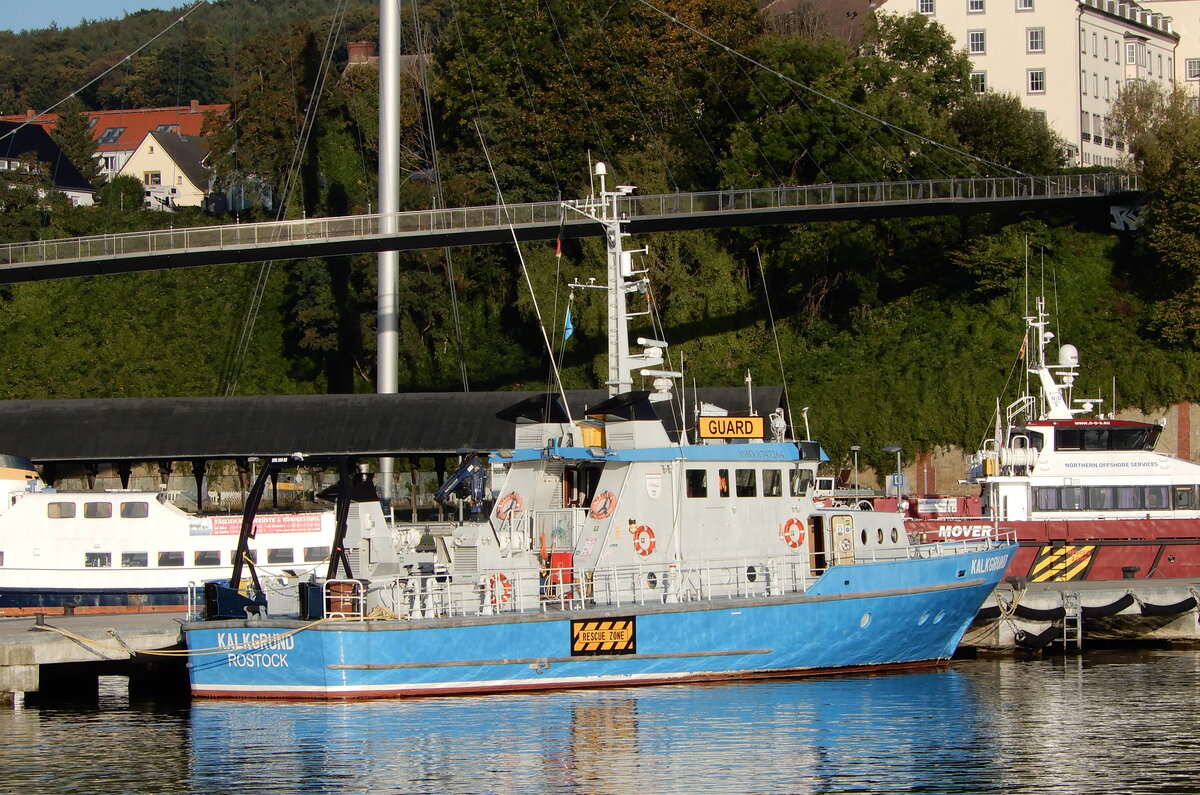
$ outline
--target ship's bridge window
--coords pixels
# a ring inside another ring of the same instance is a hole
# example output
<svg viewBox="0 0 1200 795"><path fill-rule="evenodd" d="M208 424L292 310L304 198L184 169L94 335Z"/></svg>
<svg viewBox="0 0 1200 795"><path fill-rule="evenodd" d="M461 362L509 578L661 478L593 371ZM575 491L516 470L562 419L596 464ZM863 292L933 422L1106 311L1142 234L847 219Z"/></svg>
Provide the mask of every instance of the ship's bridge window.
<svg viewBox="0 0 1200 795"><path fill-rule="evenodd" d="M305 547L303 551L305 562L320 562L328 558L330 553L330 548L327 546L320 546L318 547Z"/></svg>
<svg viewBox="0 0 1200 795"><path fill-rule="evenodd" d="M244 554L246 559L252 563L257 563L257 551L249 548ZM232 562L236 561L237 557L237 550L231 550L229 559Z"/></svg>
<svg viewBox="0 0 1200 795"><path fill-rule="evenodd" d="M1173 487L1173 507L1177 509L1191 509L1196 505L1195 496L1195 486L1187 485L1189 486L1177 486Z"/></svg>
<svg viewBox="0 0 1200 795"><path fill-rule="evenodd" d="M147 518L149 514L148 502L122 502L120 505L120 514L121 518Z"/></svg>
<svg viewBox="0 0 1200 795"><path fill-rule="evenodd" d="M782 496L782 474L780 470L775 469L763 470L763 497L778 497Z"/></svg>
<svg viewBox="0 0 1200 795"><path fill-rule="evenodd" d="M112 514L112 504L108 502L84 502L84 517L88 519L111 518Z"/></svg>
<svg viewBox="0 0 1200 795"><path fill-rule="evenodd" d="M1123 428L1113 428L1110 437L1112 450L1152 450L1155 446L1159 434L1162 430L1157 425L1147 427Z"/></svg>
<svg viewBox="0 0 1200 795"><path fill-rule="evenodd" d="M707 471L702 469L690 469L685 471L686 489L686 493L689 498L701 498L707 496Z"/></svg>
<svg viewBox="0 0 1200 795"><path fill-rule="evenodd" d="M726 498L730 496L729 488L728 469L718 469L718 477L719 497Z"/></svg>
<svg viewBox="0 0 1200 795"><path fill-rule="evenodd" d="M126 552L121 554L121 567L148 567L148 553L144 552Z"/></svg>
<svg viewBox="0 0 1200 795"><path fill-rule="evenodd" d="M290 563L294 562L294 550L290 548L276 548L267 550L267 564L273 564Z"/></svg>
<svg viewBox="0 0 1200 795"><path fill-rule="evenodd" d="M811 470L805 469L794 469L790 471L790 496L795 497L801 497L806 496L812 487L813 481L813 474Z"/></svg>
<svg viewBox="0 0 1200 795"><path fill-rule="evenodd" d="M111 567L112 563L112 557L111 553L105 552L85 552L85 567Z"/></svg>
<svg viewBox="0 0 1200 795"><path fill-rule="evenodd" d="M737 497L757 497L757 471L753 469L737 469L735 472L736 485L735 486Z"/></svg>
<svg viewBox="0 0 1200 795"><path fill-rule="evenodd" d="M1085 450L1090 451L1113 450L1153 450L1161 429L1156 426L1145 426L1128 428L1058 428L1055 433L1055 444L1057 450Z"/></svg>
<svg viewBox="0 0 1200 795"><path fill-rule="evenodd" d="M47 517L51 519L69 519L76 517L76 505L72 502L52 502L47 504Z"/></svg>
<svg viewBox="0 0 1200 795"><path fill-rule="evenodd" d="M165 567L180 567L184 565L184 553L181 551L168 551L158 553L158 566Z"/></svg>
<svg viewBox="0 0 1200 795"><path fill-rule="evenodd" d="M202 550L194 552L194 565L199 566L215 566L220 565L220 555L219 551L213 551Z"/></svg>

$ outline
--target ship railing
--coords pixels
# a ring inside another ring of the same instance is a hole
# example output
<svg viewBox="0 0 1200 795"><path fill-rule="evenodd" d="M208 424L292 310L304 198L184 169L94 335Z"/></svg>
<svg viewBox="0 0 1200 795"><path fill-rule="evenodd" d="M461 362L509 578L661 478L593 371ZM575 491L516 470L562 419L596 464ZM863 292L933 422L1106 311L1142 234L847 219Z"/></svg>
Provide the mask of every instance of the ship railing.
<svg viewBox="0 0 1200 795"><path fill-rule="evenodd" d="M361 619L365 612L364 608L366 604L367 590L363 582L355 579L330 579L322 582L322 601L325 616L350 619Z"/></svg>
<svg viewBox="0 0 1200 795"><path fill-rule="evenodd" d="M187 621L198 621L203 620L205 613L203 590L202 584L199 584L194 581L187 582Z"/></svg>
<svg viewBox="0 0 1200 795"><path fill-rule="evenodd" d="M908 558L918 558L943 557L976 552L989 549L997 549L1015 545L1018 541L1015 529L1010 528L992 527L988 535L977 538L970 538L946 540L932 540L916 543L908 549Z"/></svg>

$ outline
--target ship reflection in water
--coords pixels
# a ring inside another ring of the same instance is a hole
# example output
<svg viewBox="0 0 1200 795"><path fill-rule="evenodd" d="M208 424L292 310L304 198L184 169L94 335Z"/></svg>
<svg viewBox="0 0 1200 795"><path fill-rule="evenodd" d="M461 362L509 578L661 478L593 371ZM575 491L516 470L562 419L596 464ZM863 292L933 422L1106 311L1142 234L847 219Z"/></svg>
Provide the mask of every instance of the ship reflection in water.
<svg viewBox="0 0 1200 795"><path fill-rule="evenodd" d="M958 661L947 671L861 677L350 703L203 702L166 710L103 696L100 707L37 707L0 712L0 762L8 791L111 792L300 792L479 793L776 792L1077 793L1104 789L1126 793L1200 792L1194 761L1200 754L1200 653L1162 652L1090 652L1081 659Z"/></svg>

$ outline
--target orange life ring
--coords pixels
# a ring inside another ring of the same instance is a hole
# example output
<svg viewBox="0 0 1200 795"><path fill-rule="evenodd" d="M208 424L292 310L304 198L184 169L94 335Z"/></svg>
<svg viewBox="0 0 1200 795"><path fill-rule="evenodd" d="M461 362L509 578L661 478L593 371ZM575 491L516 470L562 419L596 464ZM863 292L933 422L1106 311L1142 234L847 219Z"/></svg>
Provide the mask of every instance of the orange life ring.
<svg viewBox="0 0 1200 795"><path fill-rule="evenodd" d="M655 535L652 529L645 525L640 525L636 527L633 536L633 543L636 551L642 556L647 556L654 552L656 544Z"/></svg>
<svg viewBox="0 0 1200 795"><path fill-rule="evenodd" d="M616 504L616 495L611 491L605 491L596 495L591 504L590 517L597 520L607 518L612 512Z"/></svg>
<svg viewBox="0 0 1200 795"><path fill-rule="evenodd" d="M798 519L794 518L790 518L783 526L780 531L780 536L787 545L792 548L798 548L803 544L805 537L805 529L803 523Z"/></svg>
<svg viewBox="0 0 1200 795"><path fill-rule="evenodd" d="M502 605L508 603L512 596L512 586L510 581L504 573L500 573L490 576L489 586L491 594L491 605Z"/></svg>
<svg viewBox="0 0 1200 795"><path fill-rule="evenodd" d="M516 491L507 493L498 503L496 512L498 517L502 520L507 520L523 509L523 498Z"/></svg>

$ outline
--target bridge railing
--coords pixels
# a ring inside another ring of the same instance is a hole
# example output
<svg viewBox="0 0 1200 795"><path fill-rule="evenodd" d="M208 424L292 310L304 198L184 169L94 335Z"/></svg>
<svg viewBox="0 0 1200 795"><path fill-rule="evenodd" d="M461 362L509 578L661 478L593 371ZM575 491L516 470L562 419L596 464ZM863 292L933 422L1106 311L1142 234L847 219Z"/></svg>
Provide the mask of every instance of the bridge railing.
<svg viewBox="0 0 1200 795"><path fill-rule="evenodd" d="M263 248L263 259L271 259L270 249L312 242L470 231L476 230L586 223L586 218L557 201L402 212L386 216L378 214L272 222L195 227L48 240L0 245L0 267L204 251ZM1015 199L1042 197L1095 196L1137 190L1137 178L1122 174L1078 174L1035 177L967 178L847 184L829 184L620 197L620 210L635 218L840 205Z"/></svg>

